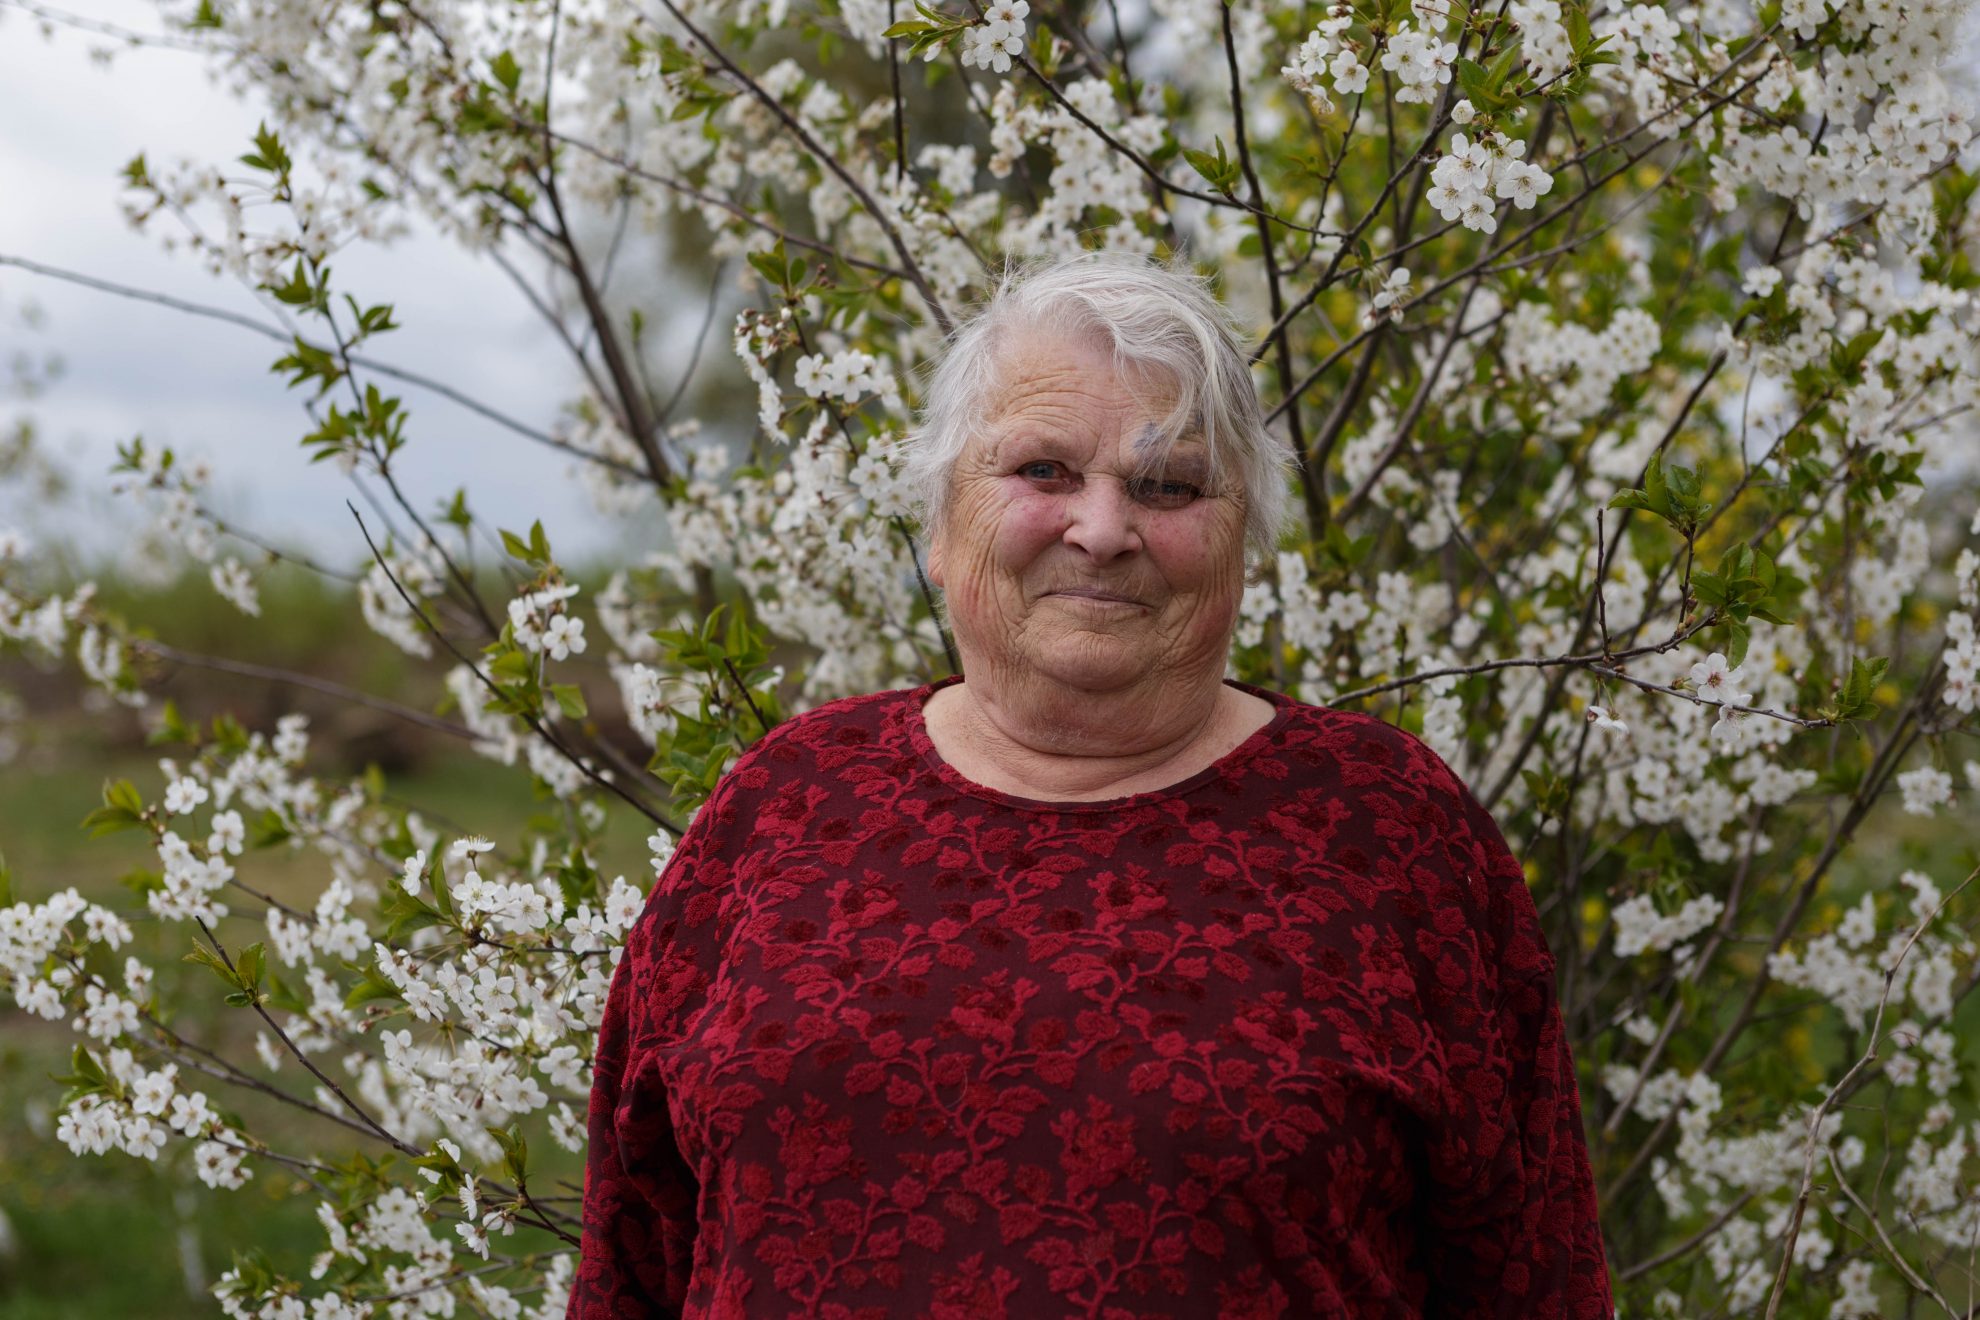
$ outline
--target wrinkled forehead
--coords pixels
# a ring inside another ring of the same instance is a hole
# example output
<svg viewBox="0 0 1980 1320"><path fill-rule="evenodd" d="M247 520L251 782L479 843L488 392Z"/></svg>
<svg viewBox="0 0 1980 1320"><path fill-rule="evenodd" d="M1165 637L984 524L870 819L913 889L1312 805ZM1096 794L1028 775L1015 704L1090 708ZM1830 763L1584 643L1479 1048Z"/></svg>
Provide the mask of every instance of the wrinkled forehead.
<svg viewBox="0 0 1980 1320"><path fill-rule="evenodd" d="M990 342L978 415L980 440L999 450L1011 441L1043 442L1058 439L1076 447L1089 448L1102 431L1117 431L1134 453L1154 459L1165 450L1178 459L1192 453L1207 459L1199 425L1178 417L1180 391L1170 372L1151 364L1117 360L1112 344L1100 333L1049 329L1010 333Z"/></svg>

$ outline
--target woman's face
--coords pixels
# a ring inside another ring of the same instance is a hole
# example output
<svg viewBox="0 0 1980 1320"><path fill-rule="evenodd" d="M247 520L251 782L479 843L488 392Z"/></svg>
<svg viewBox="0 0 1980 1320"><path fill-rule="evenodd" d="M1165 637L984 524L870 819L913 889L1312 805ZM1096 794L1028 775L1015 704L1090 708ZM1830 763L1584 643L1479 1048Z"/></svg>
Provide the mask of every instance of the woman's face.
<svg viewBox="0 0 1980 1320"><path fill-rule="evenodd" d="M1225 490L1211 490L1202 442L1188 436L1176 444L1166 466L1145 479L1133 476L1140 450L1168 411L1169 397L1140 390L1114 373L1109 350L1094 339L1044 333L1019 338L1002 349L996 390L983 426L953 466L947 526L930 547L928 575L944 591L967 673L987 665L1000 680L1049 679L1076 690L1099 692L1168 681L1184 686L1221 679L1243 589L1243 498L1226 458Z"/></svg>

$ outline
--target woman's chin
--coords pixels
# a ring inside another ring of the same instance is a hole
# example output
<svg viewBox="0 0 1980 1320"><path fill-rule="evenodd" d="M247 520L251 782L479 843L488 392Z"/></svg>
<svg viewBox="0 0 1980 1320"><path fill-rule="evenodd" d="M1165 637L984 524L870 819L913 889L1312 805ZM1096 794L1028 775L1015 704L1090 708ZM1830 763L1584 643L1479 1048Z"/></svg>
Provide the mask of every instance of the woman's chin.
<svg viewBox="0 0 1980 1320"><path fill-rule="evenodd" d="M1137 648L1126 647L1116 639L1091 634L1068 639L1065 645L1049 648L1025 661L1024 667L1028 672L1066 687L1083 691L1105 691L1131 686L1153 670L1150 659Z"/></svg>

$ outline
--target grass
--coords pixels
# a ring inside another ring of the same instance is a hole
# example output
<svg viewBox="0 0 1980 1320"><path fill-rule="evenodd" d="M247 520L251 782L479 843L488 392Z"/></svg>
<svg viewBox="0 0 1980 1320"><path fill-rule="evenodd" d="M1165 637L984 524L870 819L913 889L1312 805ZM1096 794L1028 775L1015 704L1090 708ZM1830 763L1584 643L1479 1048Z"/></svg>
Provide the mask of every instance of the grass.
<svg viewBox="0 0 1980 1320"><path fill-rule="evenodd" d="M241 1189L229 1192L175 1185L149 1164L118 1153L78 1159L51 1138L27 1141L0 1154L0 1203L18 1239L15 1259L0 1262L0 1313L12 1320L129 1320L217 1314L217 1306L204 1291L229 1266L231 1244L257 1242L278 1259L303 1263L323 1244L310 1201L284 1196L284 1180L265 1169ZM0 1055L0 1094L7 1096L8 1128L18 1135L20 1069L11 1049Z"/></svg>

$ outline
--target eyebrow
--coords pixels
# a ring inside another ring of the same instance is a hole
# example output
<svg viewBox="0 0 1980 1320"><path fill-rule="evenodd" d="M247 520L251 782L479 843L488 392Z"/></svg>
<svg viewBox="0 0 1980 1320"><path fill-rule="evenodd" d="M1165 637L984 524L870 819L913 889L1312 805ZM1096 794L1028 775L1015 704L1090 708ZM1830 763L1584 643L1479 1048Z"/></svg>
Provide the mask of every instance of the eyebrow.
<svg viewBox="0 0 1980 1320"><path fill-rule="evenodd" d="M1209 467L1208 449L1198 440L1183 438L1171 448L1164 466L1165 470L1178 471L1194 475L1206 475ZM1143 429L1134 446L1137 451L1151 450L1159 439L1159 431L1152 423Z"/></svg>
<svg viewBox="0 0 1980 1320"><path fill-rule="evenodd" d="M1005 433L997 438L990 452L993 461L1001 464L1012 460L1019 451L1035 451L1056 457L1067 453L1071 448L1070 443L1048 432L1035 432L1028 429Z"/></svg>

